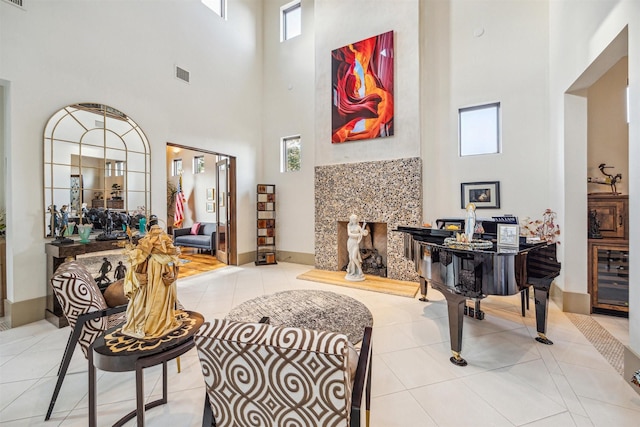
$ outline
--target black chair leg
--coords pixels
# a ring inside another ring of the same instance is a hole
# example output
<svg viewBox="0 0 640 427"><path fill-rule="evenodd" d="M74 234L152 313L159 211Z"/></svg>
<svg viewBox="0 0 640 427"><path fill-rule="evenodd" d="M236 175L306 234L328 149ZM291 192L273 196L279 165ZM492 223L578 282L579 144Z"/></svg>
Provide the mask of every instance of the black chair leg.
<svg viewBox="0 0 640 427"><path fill-rule="evenodd" d="M76 326L70 335L58 372L58 376L56 384L45 419L45 421L49 420L56 402L58 396L67 371L77 343L79 338L82 327L77 325Z"/></svg>
<svg viewBox="0 0 640 427"><path fill-rule="evenodd" d="M215 427L216 425L213 413L211 407L209 397L207 392L205 390L205 397L203 413L203 418L202 427Z"/></svg>

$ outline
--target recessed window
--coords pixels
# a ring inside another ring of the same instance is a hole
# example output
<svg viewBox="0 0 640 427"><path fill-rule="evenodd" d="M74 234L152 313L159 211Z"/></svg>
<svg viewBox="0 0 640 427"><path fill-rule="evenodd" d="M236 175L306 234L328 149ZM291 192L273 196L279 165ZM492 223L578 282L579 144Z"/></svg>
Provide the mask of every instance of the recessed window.
<svg viewBox="0 0 640 427"><path fill-rule="evenodd" d="M204 156L195 156L193 159L193 173L196 174L204 173L205 169L205 161Z"/></svg>
<svg viewBox="0 0 640 427"><path fill-rule="evenodd" d="M280 7L281 15L281 42L295 37L301 35L301 4L300 0L297 0Z"/></svg>
<svg viewBox="0 0 640 427"><path fill-rule="evenodd" d="M201 0L203 4L220 16L226 19L226 0Z"/></svg>
<svg viewBox="0 0 640 427"><path fill-rule="evenodd" d="M182 165L182 159L173 159L172 166L172 176L177 176L182 175L183 170Z"/></svg>
<svg viewBox="0 0 640 427"><path fill-rule="evenodd" d="M493 103L459 109L459 148L460 156L466 156L486 154L495 154L500 152L500 103Z"/></svg>
<svg viewBox="0 0 640 427"><path fill-rule="evenodd" d="M124 176L124 162L122 161L116 161L115 164L115 176Z"/></svg>
<svg viewBox="0 0 640 427"><path fill-rule="evenodd" d="M298 136L294 136L282 138L281 143L281 172L288 172L299 171L301 166L301 140L299 134Z"/></svg>

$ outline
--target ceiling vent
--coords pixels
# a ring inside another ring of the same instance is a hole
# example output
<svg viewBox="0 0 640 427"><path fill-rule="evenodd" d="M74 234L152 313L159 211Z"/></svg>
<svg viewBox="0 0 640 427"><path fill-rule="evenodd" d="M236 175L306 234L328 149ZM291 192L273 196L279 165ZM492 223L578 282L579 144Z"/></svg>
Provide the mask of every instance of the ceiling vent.
<svg viewBox="0 0 640 427"><path fill-rule="evenodd" d="M176 74L175 74L177 78L185 82L189 83L190 79L190 74L187 70L183 69L178 66L176 66Z"/></svg>
<svg viewBox="0 0 640 427"><path fill-rule="evenodd" d="M12 4L21 8L24 8L24 4L23 6L24 0L3 0L6 2Z"/></svg>

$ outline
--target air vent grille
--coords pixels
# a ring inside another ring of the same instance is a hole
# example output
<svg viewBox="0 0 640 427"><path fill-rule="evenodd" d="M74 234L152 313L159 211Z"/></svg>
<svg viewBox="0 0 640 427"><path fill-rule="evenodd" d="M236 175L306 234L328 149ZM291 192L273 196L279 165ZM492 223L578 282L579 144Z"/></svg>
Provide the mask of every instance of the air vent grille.
<svg viewBox="0 0 640 427"><path fill-rule="evenodd" d="M13 4L22 8L23 6L23 0L4 0L5 2Z"/></svg>
<svg viewBox="0 0 640 427"><path fill-rule="evenodd" d="M181 80L185 82L189 83L190 79L190 73L186 70L177 66L176 67L176 77Z"/></svg>

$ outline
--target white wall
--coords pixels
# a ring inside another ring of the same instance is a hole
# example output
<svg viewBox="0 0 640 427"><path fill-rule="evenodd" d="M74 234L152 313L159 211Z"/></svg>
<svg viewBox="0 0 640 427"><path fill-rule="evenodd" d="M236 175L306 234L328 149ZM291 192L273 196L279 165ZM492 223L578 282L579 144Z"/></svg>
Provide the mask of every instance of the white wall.
<svg viewBox="0 0 640 427"><path fill-rule="evenodd" d="M576 122L580 120L586 121L586 102L582 101L576 106L576 96L564 94L573 84L605 50L610 43L628 26L628 64L631 105L631 120L629 124L629 165L637 165L640 159L640 83L637 78L640 73L640 3L633 0L603 0L596 2L553 1L549 3L550 29L550 98L549 109L551 124L551 144L556 150L558 162L566 164L566 168L552 168L552 180L558 184L550 188L553 198L557 200L566 199L561 217L564 223L575 228L575 242L583 239L586 246L586 184L583 180L587 172L586 156L576 155L578 149L582 151L586 150L586 133L580 135L587 123L581 126ZM638 268L640 261L640 227L634 226L633 218L640 216L640 169L629 166L630 268L629 325L631 349L640 354L640 294ZM572 272L586 271L586 250L572 251L568 245L564 250L564 268L567 280L573 277ZM587 282L565 282L564 290L587 293ZM576 147L576 140L582 140L581 147Z"/></svg>
<svg viewBox="0 0 640 427"><path fill-rule="evenodd" d="M181 159L183 168L182 191L187 201L184 205L184 221L182 227L190 227L196 222L216 222L216 212L206 212L207 202L215 202L215 208L217 209L217 200L207 200L207 189L214 189L214 194L217 195L216 184L216 155L177 147L167 146L166 154L167 182L171 183L177 188L178 186L179 176L171 176L174 159ZM204 173L198 174L193 174L193 158L196 156L204 156L205 160L205 168ZM175 201L171 210L171 216L167 218L167 225L173 225L173 214L175 211Z"/></svg>
<svg viewBox="0 0 640 427"><path fill-rule="evenodd" d="M460 186L461 182L500 181L500 209L487 209L477 212L481 217L507 213L541 219L546 208L558 210L560 206L554 206L548 196L549 178L549 129L547 109L548 74L548 19L546 3L534 0L515 1L485 0L453 0L449 3L434 0L427 1L422 12L425 19L421 51L429 60L424 63L423 79L430 90L423 91L428 103L428 113L421 118L425 136L422 145L425 168L424 186L425 220L430 222L439 217L464 215L460 199ZM470 156L462 158L458 156L458 108L496 102L501 102L502 153L495 155Z"/></svg>
<svg viewBox="0 0 640 427"><path fill-rule="evenodd" d="M315 105L316 165L323 165L415 157L420 155L420 128L419 45L420 18L418 0L372 0L315 0ZM336 144L331 144L331 105L332 99L331 50L386 32L394 30L394 115L394 135L390 137Z"/></svg>
<svg viewBox="0 0 640 427"><path fill-rule="evenodd" d="M264 24L263 41L265 62L263 72L263 93L262 136L263 140L260 184L276 184L276 245L278 250L314 254L314 173L316 137L314 133L315 116L314 109L316 95L314 49L315 38L314 5L313 0L302 0L302 35L280 43L280 7L291 0L264 0ZM282 137L301 135L301 171L280 173L280 142ZM253 214L255 223L255 188L253 188ZM255 225L253 232L255 238Z"/></svg>
<svg viewBox="0 0 640 427"><path fill-rule="evenodd" d="M7 240L8 264L8 298L13 302L35 299L46 295L42 189L42 164L43 128L50 116L61 107L75 102L100 102L119 109L134 119L145 132L150 142L152 163L152 212L164 218L166 211L166 195L165 142L170 141L236 156L238 160L238 249L239 253L254 250L255 194L256 173L261 134L260 124L262 76L262 47L261 2L242 0L229 2L229 21L224 21L196 0L142 2L138 1L35 1L29 1L26 11L0 1L0 78L11 83L10 113L11 121L7 153L12 157L7 179L12 185L6 195L7 205L11 211L9 229L20 230ZM187 84L174 78L174 64L191 72L191 83Z"/></svg>
<svg viewBox="0 0 640 427"><path fill-rule="evenodd" d="M588 146L587 167L587 177L604 177L597 166L603 162L611 169L606 169L607 173L614 175L621 172L622 178L616 185L617 192L628 195L628 139L628 127L626 119L626 91L628 75L628 57L623 57L597 81L589 87L587 96L588 108L588 131L587 142ZM587 192L611 192L611 186L598 184L587 184Z"/></svg>

